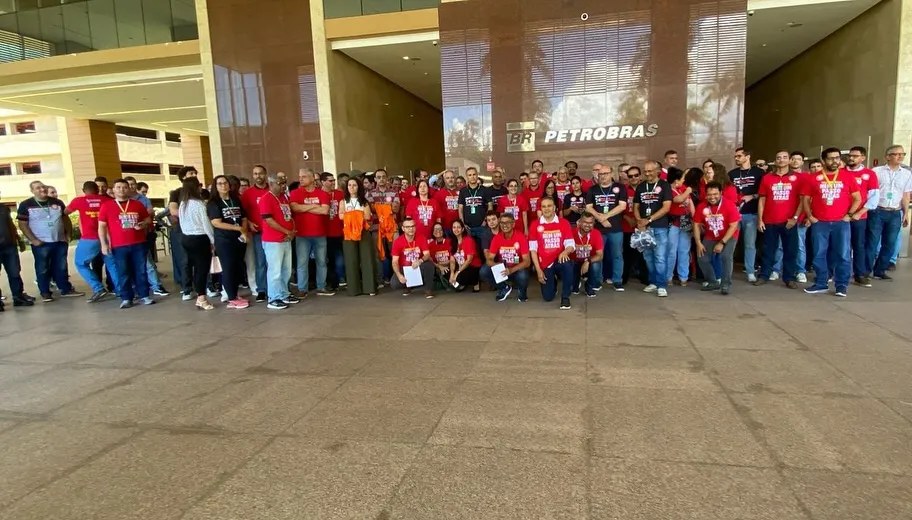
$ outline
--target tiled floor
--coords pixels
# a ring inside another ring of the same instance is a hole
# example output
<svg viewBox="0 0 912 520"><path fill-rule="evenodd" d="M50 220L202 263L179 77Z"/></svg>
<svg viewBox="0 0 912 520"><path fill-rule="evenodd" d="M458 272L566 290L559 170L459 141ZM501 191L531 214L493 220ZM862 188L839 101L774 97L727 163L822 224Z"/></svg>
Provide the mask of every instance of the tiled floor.
<svg viewBox="0 0 912 520"><path fill-rule="evenodd" d="M850 289L849 299L810 296L772 284L757 289L738 282L731 297L674 287L666 301L639 292L635 283L622 295L604 289L595 300L575 296L570 312L542 302L534 289L530 303L494 302L492 293L443 295L433 300L387 293L374 298L311 298L283 313L258 305L244 311L201 312L172 296L151 307L119 311L114 300L92 305L70 299L0 314L0 518L9 520L280 519L631 519L898 520L912 518L912 268L903 268L893 283Z"/></svg>

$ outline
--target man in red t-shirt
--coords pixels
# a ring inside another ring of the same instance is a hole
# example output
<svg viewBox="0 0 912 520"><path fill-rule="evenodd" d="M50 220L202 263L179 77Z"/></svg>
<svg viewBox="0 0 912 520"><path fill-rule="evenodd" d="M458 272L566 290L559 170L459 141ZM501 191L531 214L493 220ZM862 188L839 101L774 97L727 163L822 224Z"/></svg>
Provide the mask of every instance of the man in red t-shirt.
<svg viewBox="0 0 912 520"><path fill-rule="evenodd" d="M407 269L416 269L420 271L422 283L427 298L434 298L433 290L435 266L430 256L430 250L427 238L416 233L417 226L415 221L407 216L401 224L402 234L394 240L391 251L393 275L390 288L403 290L403 295L408 295L411 291L405 271Z"/></svg>
<svg viewBox="0 0 912 520"><path fill-rule="evenodd" d="M604 242L601 232L592 232L595 221L593 213L585 212L577 222L577 226L573 235L575 243L575 247L573 256L574 264L573 293L578 295L582 276L588 274L586 282L585 291L588 297L592 298L596 296L596 291L600 290L602 283L602 263L604 256Z"/></svg>
<svg viewBox="0 0 912 520"><path fill-rule="evenodd" d="M861 207L862 200L857 181L852 173L840 168L841 152L837 147L825 149L822 155L824 170L815 174L805 184L805 190L803 194L803 206L811 225L815 278L815 283L804 291L810 294L828 293L828 275L832 272L836 288L836 296L845 298L851 273L850 222L859 219L858 211Z"/></svg>
<svg viewBox="0 0 912 520"><path fill-rule="evenodd" d="M739 234L741 214L734 202L722 197L722 185L715 181L706 184L705 200L695 209L693 232L696 243L696 252L699 264L705 279L711 281L701 289L707 291L721 290L721 294L726 295L730 293L734 252ZM716 273L711 262L714 255L721 255L722 273ZM721 279L721 284L715 281Z"/></svg>
<svg viewBox="0 0 912 520"><path fill-rule="evenodd" d="M573 262L571 256L575 249L575 241L570 223L557 215L555 202L549 198L542 198L540 206L543 215L530 224L529 246L532 262L541 285L542 297L546 303L554 300L557 290L557 277L561 278L561 298L560 309L565 310L571 308L570 297L572 289L573 271Z"/></svg>
<svg viewBox="0 0 912 520"><path fill-rule="evenodd" d="M539 174L534 171L529 174L529 186L520 193L529 205L527 220L531 228L533 222L538 218L539 202L543 196L544 184L540 182Z"/></svg>
<svg viewBox="0 0 912 520"><path fill-rule="evenodd" d="M267 175L269 193L259 198L258 211L262 223L261 230L263 247L266 258L268 286L268 309L282 310L287 309L289 305L299 303L300 300L289 292L288 287L290 281L292 265L292 244L296 235L295 223L289 199L285 194L287 179L283 172Z"/></svg>
<svg viewBox="0 0 912 520"><path fill-rule="evenodd" d="M504 213L499 217L500 231L492 239L488 247L484 252L486 261L480 272L481 279L497 287L496 301L505 301L514 288L507 281L514 283L519 293L518 301L523 302L528 301L527 292L529 277L528 269L531 264L528 239L521 232L515 231L515 220L512 214ZM497 283L494 273L494 269L501 264L506 269L502 272L508 279Z"/></svg>
<svg viewBox="0 0 912 520"><path fill-rule="evenodd" d="M867 213L869 209L876 209L879 199L879 179L876 173L865 166L866 154L866 148L858 145L851 148L846 161L846 169L854 175L861 198L861 204L856 213L856 217L850 223L853 276L857 284L866 287L872 287L871 280L868 276L874 267L867 263L866 247L867 227Z"/></svg>
<svg viewBox="0 0 912 520"><path fill-rule="evenodd" d="M76 248L74 262L78 272L92 289L93 293L88 299L88 303L94 303L105 297L108 293L105 289L100 276L91 266L98 256L102 257L109 273L116 281L116 267L113 255L101 255L101 245L98 230L98 215L102 205L111 199L104 195L99 194L98 185L93 181L86 181L83 185L83 195L75 198L70 202L65 211L66 216L77 211L79 215L80 238Z"/></svg>
<svg viewBox="0 0 912 520"><path fill-rule="evenodd" d="M460 190L456 186L456 176L452 171L447 170L442 173L444 181L444 187L435 193L434 197L442 211L442 222L447 236L451 235L452 223L459 218L459 210L458 212Z"/></svg>
<svg viewBox="0 0 912 520"><path fill-rule="evenodd" d="M343 222L340 211L344 195L342 191L336 188L336 182L332 173L324 172L321 176L322 188L329 196L329 212L327 230L327 261L328 267L327 282L331 288L346 287L346 282L344 260L342 247L343 241Z"/></svg>
<svg viewBox="0 0 912 520"><path fill-rule="evenodd" d="M146 270L146 260L148 252L146 244L147 230L151 224L151 218L145 206L137 200L131 199L129 183L121 178L113 183L115 199L105 201L98 210L98 233L101 251L104 256L113 256L115 268L110 270L114 276L118 294L121 300L120 309L133 307L134 287L142 305L150 305L156 303L150 296L150 287Z"/></svg>
<svg viewBox="0 0 912 520"><path fill-rule="evenodd" d="M297 280L300 297L306 297L309 287L309 263L312 252L316 263L316 294L322 296L331 296L336 293L326 288L327 271L327 234L330 210L330 195L316 185L315 173L309 168L302 168L299 172L300 187L291 192L289 199L294 216L296 230L295 247L297 255Z"/></svg>
<svg viewBox="0 0 912 520"><path fill-rule="evenodd" d="M763 234L763 243L761 269L755 285L762 285L771 280L780 243L782 247L782 280L789 289L798 289L797 267L799 248L798 225L800 221L801 191L804 180L800 175L791 171L789 155L789 151L781 150L776 153L774 172L762 177L758 191L759 200L758 207L758 228Z"/></svg>
<svg viewBox="0 0 912 520"><path fill-rule="evenodd" d="M264 166L258 165L253 168L252 173L254 184L246 189L241 196L241 204L248 219L248 227L253 232L252 240L248 241L245 259L247 266L247 277L251 290L256 296L256 302L261 303L267 301L267 263L262 238L262 231L263 223L259 208L259 203L262 198L270 193L267 178L268 172Z"/></svg>

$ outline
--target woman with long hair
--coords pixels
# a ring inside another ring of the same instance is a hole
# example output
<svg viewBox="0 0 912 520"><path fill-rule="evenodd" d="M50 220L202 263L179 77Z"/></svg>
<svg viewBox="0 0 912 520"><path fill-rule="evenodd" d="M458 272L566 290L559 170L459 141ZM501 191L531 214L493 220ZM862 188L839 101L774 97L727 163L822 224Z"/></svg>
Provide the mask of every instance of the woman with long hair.
<svg viewBox="0 0 912 520"><path fill-rule="evenodd" d="M451 248L451 242L446 236L443 224L438 222L433 225L430 238L428 241L428 248L430 252L431 259L435 266L435 275L445 290L450 287L449 278L450 270Z"/></svg>
<svg viewBox="0 0 912 520"><path fill-rule="evenodd" d="M246 270L244 260L246 249L250 236L247 225L247 217L241 205L238 193L232 189L232 182L228 176L220 175L214 179L214 190L207 207L207 212L214 230L215 251L222 268L221 286L228 300L227 309L243 309L249 307L249 301L238 296L238 289L244 278Z"/></svg>
<svg viewBox="0 0 912 520"><path fill-rule="evenodd" d="M562 200L558 200L557 189L555 181L549 178L544 184L542 190L542 196L538 203L538 207L541 208L541 199L548 198L554 201L557 214L561 213ZM536 212L539 217L541 216L541 211L540 209Z"/></svg>
<svg viewBox="0 0 912 520"><path fill-rule="evenodd" d="M528 201L521 193L521 185L517 179L511 179L506 182L507 194L499 199L496 208L498 214L509 213L514 217L514 221L519 224L524 236L528 236L528 214L530 210L530 206Z"/></svg>
<svg viewBox="0 0 912 520"><path fill-rule="evenodd" d="M667 174L667 179L672 189L672 203L669 215L671 224L668 235L667 261L669 284L672 280L676 264L679 283L682 287L687 285L689 276L691 244L692 240L692 219L695 206L692 197L693 189L685 185L685 172L675 167L669 167Z"/></svg>
<svg viewBox="0 0 912 520"><path fill-rule="evenodd" d="M213 310L212 306L207 299L207 284L212 258L212 252L214 244L214 232L208 213L206 204L203 200L201 193L201 185L195 177L184 179L179 195L179 219L182 233L181 244L188 258L189 269L184 274L184 285L190 285L197 295L196 306L198 310Z"/></svg>
<svg viewBox="0 0 912 520"><path fill-rule="evenodd" d="M451 230L453 235L450 263L450 285L458 291L463 291L466 287L473 286L473 292L479 292L479 275L482 264L481 257L474 240L469 235L465 226L462 221L457 219L453 222Z"/></svg>
<svg viewBox="0 0 912 520"><path fill-rule="evenodd" d="M364 185L358 178L349 178L345 187L343 200L341 204L338 218L343 220L343 255L347 277L347 290L350 296L356 296L366 293L373 296L377 293L375 273L375 267L376 259L374 243L368 230L372 215L369 203L366 199Z"/></svg>
<svg viewBox="0 0 912 520"><path fill-rule="evenodd" d="M432 229L435 223L439 223L443 213L436 199L431 196L430 185L427 180L422 179L417 182L416 189L416 196L408 201L404 214L406 217L410 217L416 222L416 234L427 239L430 238Z"/></svg>

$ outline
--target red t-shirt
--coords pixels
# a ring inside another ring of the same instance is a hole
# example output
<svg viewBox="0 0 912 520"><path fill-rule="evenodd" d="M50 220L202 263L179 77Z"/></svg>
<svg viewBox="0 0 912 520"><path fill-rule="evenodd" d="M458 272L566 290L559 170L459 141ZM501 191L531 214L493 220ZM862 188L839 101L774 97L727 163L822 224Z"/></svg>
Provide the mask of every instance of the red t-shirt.
<svg viewBox="0 0 912 520"><path fill-rule="evenodd" d="M669 216L680 217L687 213L686 198L685 201L681 203L675 203L673 199L669 212ZM672 198L678 197L686 191L686 187L682 185L680 188L672 188ZM677 220L673 221L673 225L679 226L680 224Z"/></svg>
<svg viewBox="0 0 912 520"><path fill-rule="evenodd" d="M855 176L861 197L861 208L867 203L869 190L879 189L879 180L876 174L872 169L864 168L857 171L851 171ZM863 220L867 219L867 212L860 218Z"/></svg>
<svg viewBox="0 0 912 520"><path fill-rule="evenodd" d="M306 212L294 212L294 216L296 236L303 237L323 237L327 236L327 229L329 216ZM306 191L302 186L290 192L289 201L299 204L316 205L330 205L330 196L325 190L316 188L310 191Z"/></svg>
<svg viewBox="0 0 912 520"><path fill-rule="evenodd" d="M508 267L513 267L522 262L522 256L529 254L529 246L528 240L521 232L513 231L511 238L506 238L503 233L499 233L494 236L489 247L488 251L495 255L495 260L503 263Z"/></svg>
<svg viewBox="0 0 912 520"><path fill-rule="evenodd" d="M440 244L434 239L429 239L428 246L432 261L436 264L448 264L451 256L450 251L451 247L451 243L449 239L444 239Z"/></svg>
<svg viewBox="0 0 912 520"><path fill-rule="evenodd" d="M453 222L459 218L458 208L459 194L459 189L451 190L444 188L437 191L433 198L437 201L438 208L442 211L442 221L446 229L450 229Z"/></svg>
<svg viewBox="0 0 912 520"><path fill-rule="evenodd" d="M270 192L259 198L258 209L258 214L264 219L267 217L271 218L285 229L290 230L294 228L294 220L287 195L283 194L276 196ZM271 226L264 224L262 227L262 241L267 242L283 242L286 235L272 228ZM248 190L245 195L250 191Z"/></svg>
<svg viewBox="0 0 912 520"><path fill-rule="evenodd" d="M343 221L340 215L340 208L344 199L344 193L340 190L335 190L330 194L330 204L329 220L327 226L327 237L343 237Z"/></svg>
<svg viewBox="0 0 912 520"><path fill-rule="evenodd" d="M409 186L409 187L401 191L399 196L400 202L401 207L406 207L409 202L414 199L418 198L417 187L415 186ZM434 198L438 190L432 187L429 187L429 192L428 194L429 198Z"/></svg>
<svg viewBox="0 0 912 520"><path fill-rule="evenodd" d="M555 189L558 199L558 200L562 202L567 194L572 192L571 184L569 181L565 184L562 184L556 181L555 182Z"/></svg>
<svg viewBox="0 0 912 520"><path fill-rule="evenodd" d="M714 206L710 206L705 202L700 203L696 210L694 217L694 223L698 223L703 225L705 232L705 236L709 237L717 241L721 239L725 234L729 225L735 222L741 222L741 217L740 212L734 202L722 197L720 204ZM739 237L740 230L736 230L732 238L734 241Z"/></svg>
<svg viewBox="0 0 912 520"><path fill-rule="evenodd" d="M738 195L737 189L732 183L723 189L722 194L722 198L733 202L737 207L740 203L740 198ZM706 200L705 196L706 180L701 178L699 198L701 202Z"/></svg>
<svg viewBox="0 0 912 520"><path fill-rule="evenodd" d="M573 257L575 261L582 262L589 259L598 252L604 250L604 242L601 233L593 230L586 234L581 234L578 228L573 234L575 243L575 249Z"/></svg>
<svg viewBox="0 0 912 520"><path fill-rule="evenodd" d="M139 201L130 199L123 203L112 199L107 199L101 206L97 215L97 222L105 222L109 230L111 248L140 244L146 242L147 228L137 230L132 227L147 218L149 214L144 205Z"/></svg>
<svg viewBox="0 0 912 520"><path fill-rule="evenodd" d="M422 201L417 197L410 200L409 201L405 211L405 216L410 217L416 222L416 234L425 237L432 236L432 230L435 223L442 218L442 213L436 199L431 198L427 201Z"/></svg>
<svg viewBox="0 0 912 520"><path fill-rule="evenodd" d="M538 218L539 203L543 193L544 187L542 183L540 183L537 188L533 189L530 187L526 188L521 194L528 203L530 208L527 210L528 220L530 224Z"/></svg>
<svg viewBox="0 0 912 520"><path fill-rule="evenodd" d="M430 253L429 245L427 239L420 235L416 234L415 239L410 242L404 234L394 240L392 247L392 256L399 259L399 267L408 267L421 258L425 252Z"/></svg>
<svg viewBox="0 0 912 520"><path fill-rule="evenodd" d="M75 198L70 202L67 208L68 212L78 211L79 217L80 233L81 239L91 239L96 240L99 238L98 231L98 214L103 204L112 199L104 195L92 194L87 194Z"/></svg>
<svg viewBox="0 0 912 520"><path fill-rule="evenodd" d="M596 182L592 180L583 179L581 183L581 189L584 194L592 187L596 184Z"/></svg>
<svg viewBox="0 0 912 520"><path fill-rule="evenodd" d="M763 176L758 192L759 196L765 199L764 206L763 223L768 224L784 224L788 220L799 215L800 199L802 187L804 181L799 174L791 173L781 176L775 173Z"/></svg>
<svg viewBox="0 0 912 520"><path fill-rule="evenodd" d="M457 266L461 267L465 263L469 255L472 255L472 259L469 266L473 267L480 268L482 264L481 256L477 251L475 240L469 237L465 237L459 245L453 256L455 258Z"/></svg>
<svg viewBox="0 0 912 520"><path fill-rule="evenodd" d="M634 209L635 188L630 185L626 185L627 193L627 208L625 211L625 216L635 218L633 207ZM625 217L622 221L622 231L625 233L633 233L635 230L635 226L629 223Z"/></svg>
<svg viewBox="0 0 912 520"><path fill-rule="evenodd" d="M553 265L562 251L569 245L575 245L572 228L567 220L557 217L552 222L547 222L543 216L530 223L529 239L530 243L530 250L536 249L539 258L540 266L544 269Z"/></svg>
<svg viewBox="0 0 912 520"><path fill-rule="evenodd" d="M848 212L852 204L852 194L859 192L859 187L853 173L841 168L827 183L827 178L823 173L819 173L809 178L805 185L806 189L803 195L811 196L811 209L815 218L824 222L833 222L841 220Z"/></svg>
<svg viewBox="0 0 912 520"><path fill-rule="evenodd" d="M504 196L499 199L497 205L497 210L498 214L509 213L513 215L514 219L521 224L522 222L520 217L522 213L530 213L530 205L523 195L517 194L514 200L510 200L510 195Z"/></svg>
<svg viewBox="0 0 912 520"><path fill-rule="evenodd" d="M269 194L268 188L262 188L252 185L241 195L241 204L246 214L249 221L261 228L262 228L262 219L259 207L259 203L262 197Z"/></svg>

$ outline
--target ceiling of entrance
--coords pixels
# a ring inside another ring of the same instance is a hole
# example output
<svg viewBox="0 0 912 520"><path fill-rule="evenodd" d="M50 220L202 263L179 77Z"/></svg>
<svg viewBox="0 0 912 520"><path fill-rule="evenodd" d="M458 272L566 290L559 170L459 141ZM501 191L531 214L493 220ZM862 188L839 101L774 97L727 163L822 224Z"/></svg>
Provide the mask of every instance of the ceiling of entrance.
<svg viewBox="0 0 912 520"><path fill-rule="evenodd" d="M145 71L138 73L112 74L78 78L77 83L49 82L0 88L0 107L21 111L67 117L83 118L109 121L128 126L135 126L172 132L204 134L207 130L207 122L201 69L198 65Z"/></svg>
<svg viewBox="0 0 912 520"><path fill-rule="evenodd" d="M746 73L746 86L752 85L852 20L880 1L878 0L749 0L748 5L753 14L748 17L748 31ZM333 49L346 54L437 108L442 107L440 69L441 65L439 48L431 43L437 39L437 33L425 33L421 35L399 36L333 41Z"/></svg>

